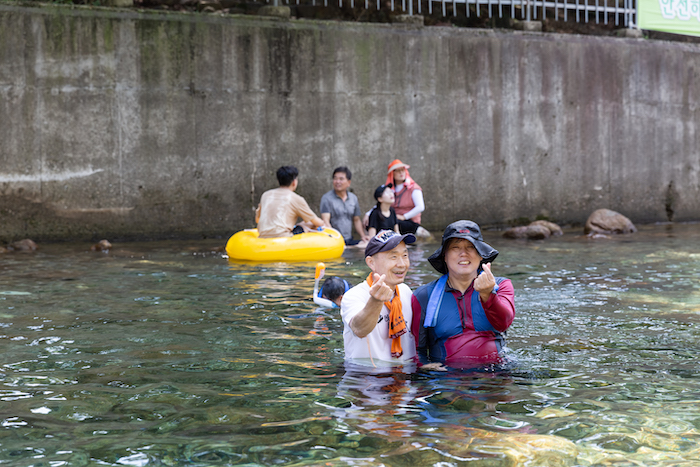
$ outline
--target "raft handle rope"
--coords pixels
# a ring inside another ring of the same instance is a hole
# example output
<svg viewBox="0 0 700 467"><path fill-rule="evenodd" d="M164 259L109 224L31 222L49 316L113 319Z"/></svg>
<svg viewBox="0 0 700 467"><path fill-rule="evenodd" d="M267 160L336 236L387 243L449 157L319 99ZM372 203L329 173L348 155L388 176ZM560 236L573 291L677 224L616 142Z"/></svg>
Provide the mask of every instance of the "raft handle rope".
<svg viewBox="0 0 700 467"><path fill-rule="evenodd" d="M367 338L367 344L369 356L371 362L373 367L376 368L377 368L375 363L374 363L371 351L370 345L369 338Z"/></svg>

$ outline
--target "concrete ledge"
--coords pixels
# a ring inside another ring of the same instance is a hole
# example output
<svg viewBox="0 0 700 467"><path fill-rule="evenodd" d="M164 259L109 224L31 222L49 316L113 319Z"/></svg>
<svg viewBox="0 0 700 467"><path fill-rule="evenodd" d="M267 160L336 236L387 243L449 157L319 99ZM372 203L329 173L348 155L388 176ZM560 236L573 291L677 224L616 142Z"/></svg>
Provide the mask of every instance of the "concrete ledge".
<svg viewBox="0 0 700 467"><path fill-rule="evenodd" d="M531 32L541 32L543 25L541 21L516 21L514 24L514 29L519 30Z"/></svg>
<svg viewBox="0 0 700 467"><path fill-rule="evenodd" d="M424 16L420 15L398 15L392 18L392 22L397 23L413 25L418 26L424 26Z"/></svg>
<svg viewBox="0 0 700 467"><path fill-rule="evenodd" d="M643 33L641 29L623 28L625 29L618 29L615 34L619 37L621 37L640 39L643 38Z"/></svg>
<svg viewBox="0 0 700 467"><path fill-rule="evenodd" d="M288 19L291 17L291 11L289 7L285 6L278 6L267 5L260 7L257 11L257 15L274 17Z"/></svg>

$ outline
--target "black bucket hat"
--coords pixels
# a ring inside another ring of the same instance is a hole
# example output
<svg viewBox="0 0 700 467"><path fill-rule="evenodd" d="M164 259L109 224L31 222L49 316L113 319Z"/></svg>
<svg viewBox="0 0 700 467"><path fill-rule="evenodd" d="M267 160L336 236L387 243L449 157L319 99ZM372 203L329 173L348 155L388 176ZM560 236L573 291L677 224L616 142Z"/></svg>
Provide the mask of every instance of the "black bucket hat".
<svg viewBox="0 0 700 467"><path fill-rule="evenodd" d="M446 227L442 237L442 244L428 259L431 265L441 274L447 274L448 270L445 262L443 249L446 243L449 239L456 238L466 239L473 244L478 253L483 259L482 263L486 263L494 261L499 252L483 241L483 238L479 226L475 222L467 220L461 220L452 223Z"/></svg>

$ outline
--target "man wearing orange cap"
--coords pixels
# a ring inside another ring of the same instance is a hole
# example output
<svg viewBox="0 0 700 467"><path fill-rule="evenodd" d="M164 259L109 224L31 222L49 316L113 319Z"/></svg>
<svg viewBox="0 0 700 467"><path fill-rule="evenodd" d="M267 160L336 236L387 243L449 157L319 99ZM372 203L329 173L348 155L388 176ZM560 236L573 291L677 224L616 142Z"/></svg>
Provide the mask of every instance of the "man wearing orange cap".
<svg viewBox="0 0 700 467"><path fill-rule="evenodd" d="M393 184L395 195L395 199L393 207L396 212L400 233L413 233L422 238L430 237L430 233L425 229L420 226L421 220L421 214L425 208L422 189L411 177L408 171L409 165L404 163L400 159L395 159L388 166L388 171L386 185Z"/></svg>

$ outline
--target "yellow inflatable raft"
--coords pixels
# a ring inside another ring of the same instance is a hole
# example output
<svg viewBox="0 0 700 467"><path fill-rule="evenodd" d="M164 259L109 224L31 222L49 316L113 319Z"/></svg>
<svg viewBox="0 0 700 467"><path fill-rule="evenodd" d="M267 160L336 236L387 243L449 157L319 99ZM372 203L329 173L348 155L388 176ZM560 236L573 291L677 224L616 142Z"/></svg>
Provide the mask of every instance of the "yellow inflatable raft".
<svg viewBox="0 0 700 467"><path fill-rule="evenodd" d="M226 251L230 259L257 261L317 261L336 258L341 256L344 250L344 239L336 229L326 228L322 231L314 231L289 237L271 238L259 238L257 229L249 229L237 232L228 241L226 245Z"/></svg>

